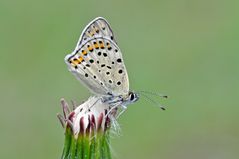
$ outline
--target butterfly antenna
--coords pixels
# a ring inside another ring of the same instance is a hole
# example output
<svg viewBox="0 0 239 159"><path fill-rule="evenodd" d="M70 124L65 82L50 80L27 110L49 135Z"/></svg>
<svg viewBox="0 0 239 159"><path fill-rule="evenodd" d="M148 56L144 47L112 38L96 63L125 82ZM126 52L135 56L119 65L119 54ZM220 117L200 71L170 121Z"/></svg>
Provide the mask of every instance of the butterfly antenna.
<svg viewBox="0 0 239 159"><path fill-rule="evenodd" d="M156 96L163 98L168 98L168 96L166 95L161 94L156 92L144 91L138 91L141 93L148 94Z"/></svg>
<svg viewBox="0 0 239 159"><path fill-rule="evenodd" d="M139 94L143 96L141 97L144 97L146 100L147 101L152 103L157 106L158 106L163 110L165 110L165 107L161 105L157 102L150 98L145 94L142 92Z"/></svg>

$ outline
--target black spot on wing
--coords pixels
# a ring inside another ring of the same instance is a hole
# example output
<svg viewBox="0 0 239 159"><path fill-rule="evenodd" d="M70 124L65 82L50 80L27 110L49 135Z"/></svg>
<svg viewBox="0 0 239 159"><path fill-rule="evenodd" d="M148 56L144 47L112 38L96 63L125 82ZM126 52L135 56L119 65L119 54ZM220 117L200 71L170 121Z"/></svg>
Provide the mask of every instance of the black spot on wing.
<svg viewBox="0 0 239 159"><path fill-rule="evenodd" d="M122 72L124 71L120 69L118 72L120 74L124 73Z"/></svg>
<svg viewBox="0 0 239 159"><path fill-rule="evenodd" d="M118 58L120 59L117 59L117 62L120 63L122 62L122 59Z"/></svg>
<svg viewBox="0 0 239 159"><path fill-rule="evenodd" d="M94 60L92 59L89 60L90 63L94 63Z"/></svg>
<svg viewBox="0 0 239 159"><path fill-rule="evenodd" d="M107 53L103 53L103 56L106 57L107 57Z"/></svg>

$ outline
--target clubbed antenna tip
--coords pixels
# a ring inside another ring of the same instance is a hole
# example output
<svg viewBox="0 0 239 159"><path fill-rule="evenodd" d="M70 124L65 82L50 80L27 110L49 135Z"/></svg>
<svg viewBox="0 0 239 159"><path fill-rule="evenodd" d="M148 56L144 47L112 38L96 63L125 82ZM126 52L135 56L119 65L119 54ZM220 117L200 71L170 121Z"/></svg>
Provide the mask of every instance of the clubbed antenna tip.
<svg viewBox="0 0 239 159"><path fill-rule="evenodd" d="M168 98L170 96L165 95L161 96L164 98Z"/></svg>

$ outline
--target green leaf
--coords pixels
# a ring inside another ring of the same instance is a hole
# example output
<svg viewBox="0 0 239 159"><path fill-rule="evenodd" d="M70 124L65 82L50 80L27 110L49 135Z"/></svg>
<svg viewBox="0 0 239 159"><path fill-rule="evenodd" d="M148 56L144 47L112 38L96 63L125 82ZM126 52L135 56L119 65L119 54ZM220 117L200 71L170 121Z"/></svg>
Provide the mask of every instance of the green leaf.
<svg viewBox="0 0 239 159"><path fill-rule="evenodd" d="M70 155L70 151L72 139L72 131L70 127L68 126L66 126L65 133L65 138L63 151L61 159L68 159Z"/></svg>

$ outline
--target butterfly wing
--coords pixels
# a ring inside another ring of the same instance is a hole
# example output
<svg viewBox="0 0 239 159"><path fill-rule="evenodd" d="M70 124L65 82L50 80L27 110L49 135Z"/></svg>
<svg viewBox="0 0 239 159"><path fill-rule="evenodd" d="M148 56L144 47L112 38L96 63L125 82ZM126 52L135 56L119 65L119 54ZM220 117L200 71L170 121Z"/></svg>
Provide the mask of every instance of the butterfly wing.
<svg viewBox="0 0 239 159"><path fill-rule="evenodd" d="M113 36L112 31L107 34L101 32L103 29L99 31L98 36L91 37L87 37L87 41L83 42L81 38L78 43L81 44L73 52L65 57L65 61L67 64L69 69L89 90L95 94L102 95L113 95L115 96L127 94L129 91L129 85L127 72L123 61L122 54L118 46L109 36ZM90 23L82 34L83 39L86 33L84 32L88 31L89 26L91 26L96 23L98 24L101 19L97 19ZM107 22L104 24L108 24ZM107 28L110 29L110 27Z"/></svg>
<svg viewBox="0 0 239 159"><path fill-rule="evenodd" d="M101 17L97 17L97 18L90 22L85 28L82 33L76 46L76 50L81 45L85 43L91 39L95 38L102 37L108 38L112 40L116 43L115 38L113 34L113 32L109 24L105 19Z"/></svg>

